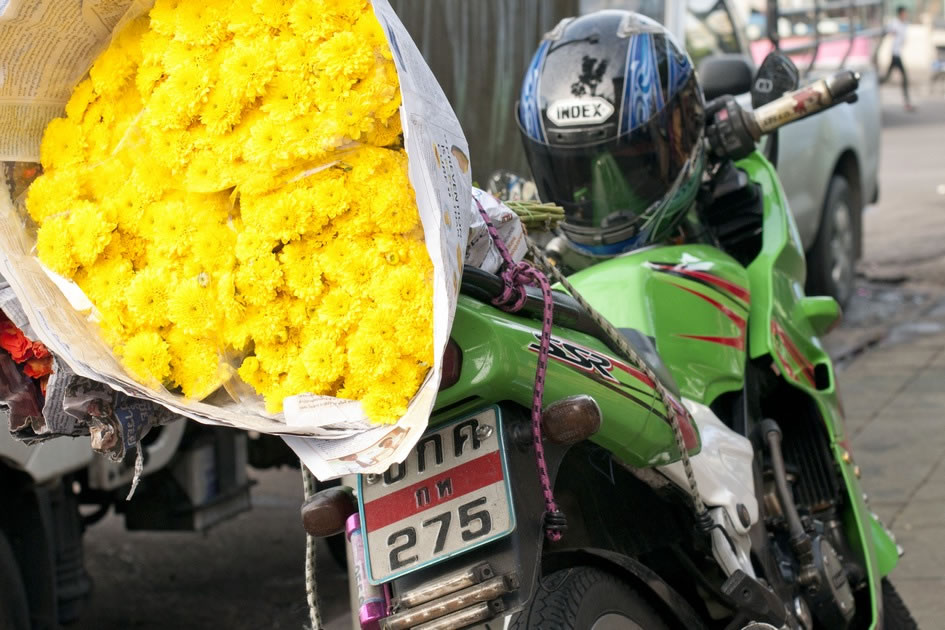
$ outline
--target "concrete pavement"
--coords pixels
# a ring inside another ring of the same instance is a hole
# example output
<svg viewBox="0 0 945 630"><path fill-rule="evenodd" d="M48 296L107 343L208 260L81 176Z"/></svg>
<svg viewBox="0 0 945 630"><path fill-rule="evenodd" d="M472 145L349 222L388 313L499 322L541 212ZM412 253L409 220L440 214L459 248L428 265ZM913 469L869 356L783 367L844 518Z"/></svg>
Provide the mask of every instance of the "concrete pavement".
<svg viewBox="0 0 945 630"><path fill-rule="evenodd" d="M945 97L919 93L917 114L905 114L897 88L886 88L884 92L884 122L880 203L864 216L865 254L861 266L864 284L886 284L892 292L923 296L900 316L889 314L880 344L845 364L837 376L855 459L863 471L862 483L873 508L895 533L906 554L891 577L923 629L945 628L945 434L945 150Z"/></svg>
<svg viewBox="0 0 945 630"><path fill-rule="evenodd" d="M877 349L862 356L838 376L840 390L847 414L846 425L852 440L854 458L863 471L862 482L872 508L894 532L906 553L891 578L923 628L942 628L945 612L945 544L945 443L945 333L914 338L902 344Z"/></svg>

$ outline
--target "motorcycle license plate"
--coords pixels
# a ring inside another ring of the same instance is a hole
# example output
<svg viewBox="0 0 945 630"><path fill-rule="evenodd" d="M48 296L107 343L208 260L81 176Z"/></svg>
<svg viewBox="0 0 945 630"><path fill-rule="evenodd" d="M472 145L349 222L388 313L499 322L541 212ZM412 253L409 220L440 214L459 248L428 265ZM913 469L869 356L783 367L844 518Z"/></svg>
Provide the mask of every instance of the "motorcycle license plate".
<svg viewBox="0 0 945 630"><path fill-rule="evenodd" d="M498 407L493 407L427 432L402 464L395 464L385 474L369 479L359 475L358 492L369 578L376 585L502 537L512 532L515 525Z"/></svg>

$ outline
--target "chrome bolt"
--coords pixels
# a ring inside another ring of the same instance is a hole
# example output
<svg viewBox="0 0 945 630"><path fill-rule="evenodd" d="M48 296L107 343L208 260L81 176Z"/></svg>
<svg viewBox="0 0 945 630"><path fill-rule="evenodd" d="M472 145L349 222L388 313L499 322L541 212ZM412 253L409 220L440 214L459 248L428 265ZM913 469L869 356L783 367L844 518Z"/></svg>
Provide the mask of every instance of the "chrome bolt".
<svg viewBox="0 0 945 630"><path fill-rule="evenodd" d="M491 437L494 431L493 427L490 425L479 425L476 431L476 435L479 440L483 441Z"/></svg>
<svg viewBox="0 0 945 630"><path fill-rule="evenodd" d="M843 462L848 464L852 462L852 458L849 452L845 451L844 451L842 455L842 458Z"/></svg>
<svg viewBox="0 0 945 630"><path fill-rule="evenodd" d="M371 473L364 476L365 481L368 485L372 485L376 483L380 480L381 476L380 475Z"/></svg>

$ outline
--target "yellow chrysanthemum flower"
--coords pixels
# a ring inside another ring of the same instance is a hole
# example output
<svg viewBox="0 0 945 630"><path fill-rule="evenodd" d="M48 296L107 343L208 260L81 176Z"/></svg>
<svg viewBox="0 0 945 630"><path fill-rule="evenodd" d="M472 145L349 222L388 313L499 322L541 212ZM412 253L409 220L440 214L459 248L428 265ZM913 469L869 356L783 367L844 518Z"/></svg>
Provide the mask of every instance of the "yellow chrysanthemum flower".
<svg viewBox="0 0 945 630"><path fill-rule="evenodd" d="M236 285L240 299L248 304L263 305L272 301L275 297L277 290L283 285L283 274L277 258L274 254L268 254L241 261L235 275Z"/></svg>
<svg viewBox="0 0 945 630"><path fill-rule="evenodd" d="M268 115L272 120L287 122L301 116L305 116L311 108L312 91L304 72L281 70L276 72L267 87L260 109Z"/></svg>
<svg viewBox="0 0 945 630"><path fill-rule="evenodd" d="M137 161L129 175L128 184L143 201L150 203L162 198L167 190L171 179L171 173L165 163L153 157L153 155L147 155Z"/></svg>
<svg viewBox="0 0 945 630"><path fill-rule="evenodd" d="M127 55L126 51L120 46L110 46L105 52L96 59L89 72L91 82L96 94L107 97L115 94L132 78L137 66L137 60Z"/></svg>
<svg viewBox="0 0 945 630"><path fill-rule="evenodd" d="M31 217L37 224L42 225L50 218L60 216L68 213L70 209L79 199L82 189L83 178L78 167L67 167L46 172L32 183L27 191L27 208Z"/></svg>
<svg viewBox="0 0 945 630"><path fill-rule="evenodd" d="M134 275L131 263L127 259L121 258L109 257L92 267L85 269L73 278L92 303L98 305L99 310L116 310L123 311L125 295L125 291Z"/></svg>
<svg viewBox="0 0 945 630"><path fill-rule="evenodd" d="M166 334L171 359L170 372L170 380L189 398L200 400L208 396L221 386L225 378L226 371L221 366L220 348L210 341L196 340L190 335L172 327Z"/></svg>
<svg viewBox="0 0 945 630"><path fill-rule="evenodd" d="M307 240L288 243L279 254L279 258L284 275L286 288L296 297L305 300L313 300L319 297L324 290L321 268L317 259L318 247L313 245L312 241Z"/></svg>
<svg viewBox="0 0 945 630"><path fill-rule="evenodd" d="M347 366L345 354L341 352L334 341L324 338L319 338L311 341L304 346L301 355L301 361L308 375L314 382L325 385L333 384L344 375Z"/></svg>
<svg viewBox="0 0 945 630"><path fill-rule="evenodd" d="M227 12L227 27L228 31L237 35L245 37L251 37L263 34L269 31L269 27L258 16L253 9L254 0L230 0Z"/></svg>
<svg viewBox="0 0 945 630"><path fill-rule="evenodd" d="M422 380L425 370L418 370L415 362L407 360L400 360L386 374L379 379L377 387L373 387L361 401L366 414L376 422L385 423L393 423L405 413L410 399L417 390Z"/></svg>
<svg viewBox="0 0 945 630"><path fill-rule="evenodd" d="M126 298L129 312L140 327L159 328L169 323L168 306L172 283L165 270L157 267L147 267L134 275L129 284Z"/></svg>
<svg viewBox="0 0 945 630"><path fill-rule="evenodd" d="M50 122L43 137L40 152L42 165L46 169L50 169L70 166L82 161L85 156L85 141L80 127L72 119L64 118L57 118Z"/></svg>
<svg viewBox="0 0 945 630"><path fill-rule="evenodd" d="M226 34L226 6L216 3L186 1L179 4L175 9L174 38L198 47L215 44L223 40Z"/></svg>
<svg viewBox="0 0 945 630"><path fill-rule="evenodd" d="M68 225L69 234L73 243L73 253L77 262L84 266L91 266L99 255L110 242L116 223L107 217L100 206L86 201L78 201L71 207Z"/></svg>
<svg viewBox="0 0 945 630"><path fill-rule="evenodd" d="M221 88L233 93L251 99L262 95L266 85L273 77L276 65L275 60L269 50L269 45L266 38L257 37L249 39L237 39L232 42L229 48L225 50L220 67L220 80L218 84Z"/></svg>
<svg viewBox="0 0 945 630"><path fill-rule="evenodd" d="M335 33L331 38L317 47L314 58L316 62L323 71L330 76L337 77L343 76L349 79L360 79L367 75L375 63L375 55L372 42L359 39L352 31L341 31Z"/></svg>
<svg viewBox="0 0 945 630"><path fill-rule="evenodd" d="M233 92L222 86L215 86L209 94L200 114L200 120L206 127L210 134L217 136L225 134L240 122L245 107L248 101L242 94Z"/></svg>
<svg viewBox="0 0 945 630"><path fill-rule="evenodd" d="M253 0L253 9L255 13L264 24L269 27L276 30L282 30L288 26L288 15L289 7L291 3L287 3L282 0Z"/></svg>
<svg viewBox="0 0 945 630"><path fill-rule="evenodd" d="M126 341L120 350L122 363L131 375L138 381L150 386L157 387L169 376L171 358L167 344L157 332L149 331L136 334Z"/></svg>
<svg viewBox="0 0 945 630"><path fill-rule="evenodd" d="M184 187L188 192L209 193L221 191L234 186L235 182L230 179L231 175L229 171L224 169L225 164L221 163L220 158L211 151L199 151L192 156L184 172Z"/></svg>
<svg viewBox="0 0 945 630"><path fill-rule="evenodd" d="M193 214L184 200L176 196L168 196L152 205L153 230L151 238L156 250L166 255L183 255L189 248L195 228L193 221Z"/></svg>
<svg viewBox="0 0 945 630"><path fill-rule="evenodd" d="M168 316L170 320L181 332L200 338L205 337L217 328L222 318L215 288L207 282L202 282L198 279L190 279L172 288L168 301Z"/></svg>
<svg viewBox="0 0 945 630"><path fill-rule="evenodd" d="M97 98L93 86L91 79L84 79L74 90L67 104L65 109L67 117L72 120L77 122L81 121L90 103Z"/></svg>
<svg viewBox="0 0 945 630"><path fill-rule="evenodd" d="M269 194L260 196L246 195L241 197L241 217L246 228L271 240L285 243L300 236L314 227L313 218L318 208L310 203L310 197L306 188L296 185L289 185L281 188ZM328 221L319 221L318 227Z"/></svg>

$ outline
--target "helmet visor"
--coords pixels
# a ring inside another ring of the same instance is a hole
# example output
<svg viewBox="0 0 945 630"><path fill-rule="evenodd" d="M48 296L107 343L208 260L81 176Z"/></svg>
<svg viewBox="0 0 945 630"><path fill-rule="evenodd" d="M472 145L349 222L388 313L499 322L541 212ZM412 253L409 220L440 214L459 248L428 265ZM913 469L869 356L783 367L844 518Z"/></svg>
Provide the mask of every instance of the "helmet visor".
<svg viewBox="0 0 945 630"><path fill-rule="evenodd" d="M676 186L678 178L692 158L701 141L703 128L702 101L693 81L672 103L636 129L608 141L570 145L560 142L553 130L549 133L551 144L540 142L522 134L530 167L542 200L553 202L565 208L566 222L570 227L598 230L605 234L638 223L640 218Z"/></svg>

